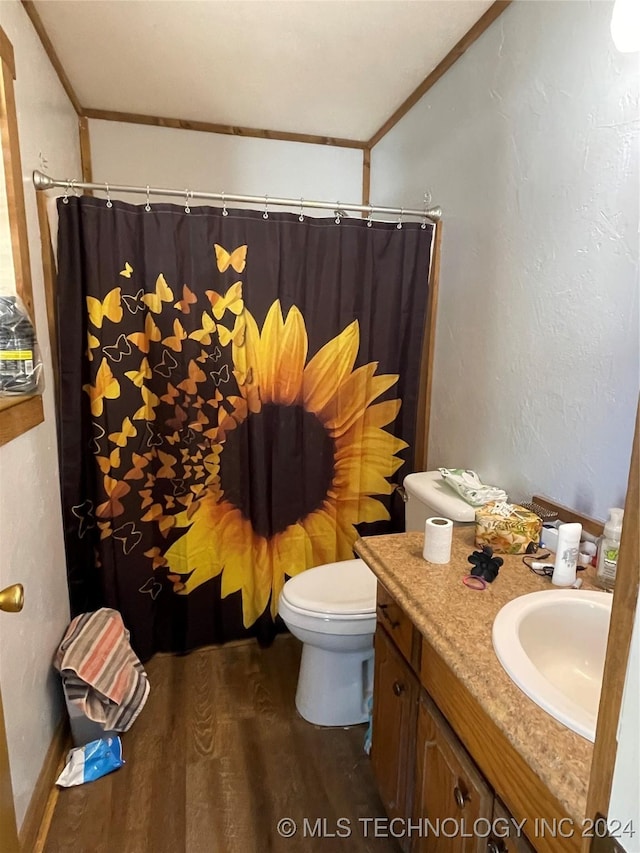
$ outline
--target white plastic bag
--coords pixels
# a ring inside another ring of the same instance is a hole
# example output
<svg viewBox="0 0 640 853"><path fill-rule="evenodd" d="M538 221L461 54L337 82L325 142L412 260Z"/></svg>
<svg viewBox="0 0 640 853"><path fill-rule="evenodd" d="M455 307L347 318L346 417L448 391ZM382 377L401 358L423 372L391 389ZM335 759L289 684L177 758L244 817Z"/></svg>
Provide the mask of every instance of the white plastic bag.
<svg viewBox="0 0 640 853"><path fill-rule="evenodd" d="M92 741L84 746L72 749L67 756L67 762L62 772L55 783L62 787L70 787L93 781L118 769L125 763L122 757L122 749L120 737L110 737Z"/></svg>

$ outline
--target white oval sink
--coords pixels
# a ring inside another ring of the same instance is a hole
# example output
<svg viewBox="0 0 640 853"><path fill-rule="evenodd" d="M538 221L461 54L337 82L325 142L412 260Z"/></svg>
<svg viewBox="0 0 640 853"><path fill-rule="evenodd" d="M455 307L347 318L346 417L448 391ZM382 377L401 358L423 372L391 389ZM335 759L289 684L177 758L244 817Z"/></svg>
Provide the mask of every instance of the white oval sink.
<svg viewBox="0 0 640 853"><path fill-rule="evenodd" d="M613 595L605 592L574 590L548 590L524 595L511 601L500 610L494 621L492 635L494 649L501 664L515 684L538 705L567 727L589 740L594 741Z"/></svg>

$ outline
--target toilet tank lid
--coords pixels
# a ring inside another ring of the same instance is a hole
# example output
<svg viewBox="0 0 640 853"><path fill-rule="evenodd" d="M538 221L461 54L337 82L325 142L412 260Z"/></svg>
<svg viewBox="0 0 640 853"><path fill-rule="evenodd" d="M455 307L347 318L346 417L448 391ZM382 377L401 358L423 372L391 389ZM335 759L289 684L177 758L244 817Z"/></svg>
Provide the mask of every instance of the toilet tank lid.
<svg viewBox="0 0 640 853"><path fill-rule="evenodd" d="M320 613L349 615L375 612L377 583L375 576L361 558L326 564L304 571L288 580L283 587L282 595L286 601L298 608Z"/></svg>
<svg viewBox="0 0 640 853"><path fill-rule="evenodd" d="M412 497L427 505L436 514L458 522L475 522L475 509L458 495L446 484L439 471L412 473L406 476L403 483L405 491Z"/></svg>

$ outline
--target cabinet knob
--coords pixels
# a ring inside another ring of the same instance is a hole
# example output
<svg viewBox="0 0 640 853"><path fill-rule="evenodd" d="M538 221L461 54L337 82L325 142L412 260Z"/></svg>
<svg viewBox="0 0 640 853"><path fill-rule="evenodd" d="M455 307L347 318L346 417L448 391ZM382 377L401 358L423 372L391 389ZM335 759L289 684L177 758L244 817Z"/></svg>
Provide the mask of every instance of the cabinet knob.
<svg viewBox="0 0 640 853"><path fill-rule="evenodd" d="M388 623L392 629L398 628L400 624L399 621L393 619L389 614L387 610L388 604L383 603L379 605L383 618L388 622Z"/></svg>
<svg viewBox="0 0 640 853"><path fill-rule="evenodd" d="M393 682L393 691L395 695L399 697L406 689L405 685L398 681Z"/></svg>
<svg viewBox="0 0 640 853"><path fill-rule="evenodd" d="M465 803L470 799L467 791L460 779L453 792L455 801L459 808L464 808Z"/></svg>

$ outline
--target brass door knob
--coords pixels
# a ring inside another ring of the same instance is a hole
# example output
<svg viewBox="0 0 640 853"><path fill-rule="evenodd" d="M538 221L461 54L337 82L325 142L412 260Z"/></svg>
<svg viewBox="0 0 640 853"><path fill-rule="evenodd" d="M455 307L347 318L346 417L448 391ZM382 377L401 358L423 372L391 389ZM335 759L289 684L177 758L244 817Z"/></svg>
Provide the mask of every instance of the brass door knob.
<svg viewBox="0 0 640 853"><path fill-rule="evenodd" d="M0 611L9 612L21 612L24 602L24 589L22 584L14 584L0 591Z"/></svg>

